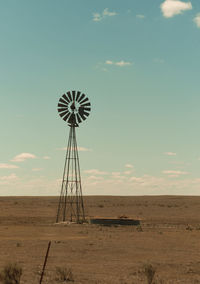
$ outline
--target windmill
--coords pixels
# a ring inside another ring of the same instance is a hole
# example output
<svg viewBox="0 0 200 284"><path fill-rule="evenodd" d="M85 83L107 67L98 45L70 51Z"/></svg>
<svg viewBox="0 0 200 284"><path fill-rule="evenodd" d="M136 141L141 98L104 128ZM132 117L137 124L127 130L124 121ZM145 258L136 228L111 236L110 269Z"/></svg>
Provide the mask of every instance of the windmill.
<svg viewBox="0 0 200 284"><path fill-rule="evenodd" d="M67 148L62 182L60 195L57 212L56 222L64 221L68 221L72 222L81 223L85 221L84 205L83 202L81 180L79 160L77 143L75 130L78 125L88 117L91 109L90 107L91 105L86 95L78 91L70 91L65 94L59 99L58 108L58 112L61 118L66 122L70 128Z"/></svg>

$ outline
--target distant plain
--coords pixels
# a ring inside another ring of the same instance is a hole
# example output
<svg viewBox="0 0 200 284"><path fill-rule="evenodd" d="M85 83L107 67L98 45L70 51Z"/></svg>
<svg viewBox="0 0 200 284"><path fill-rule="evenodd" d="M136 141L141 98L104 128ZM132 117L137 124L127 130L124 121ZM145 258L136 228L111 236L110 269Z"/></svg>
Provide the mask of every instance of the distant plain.
<svg viewBox="0 0 200 284"><path fill-rule="evenodd" d="M109 227L86 224L56 225L55 220L58 198L54 197L0 197L0 270L6 263L17 262L22 266L23 272L21 280L22 284L30 284L39 283L39 277L42 267L47 247L48 241L52 241L46 272L43 283L61 283L56 278L56 267L66 267L71 269L75 283L110 284L122 284L147 283L146 277L144 273L144 265L151 264L155 269L155 283L200 283L200 197L190 196L140 196L134 197L94 196L86 196L84 200L87 218L94 217L114 217L125 216L142 220L140 226L121 226Z"/></svg>

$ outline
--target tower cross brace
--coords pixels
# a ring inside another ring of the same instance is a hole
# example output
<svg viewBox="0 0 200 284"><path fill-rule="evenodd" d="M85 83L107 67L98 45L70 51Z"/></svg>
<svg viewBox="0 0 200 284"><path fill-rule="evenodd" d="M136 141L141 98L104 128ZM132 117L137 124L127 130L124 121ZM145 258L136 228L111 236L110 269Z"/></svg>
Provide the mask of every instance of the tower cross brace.
<svg viewBox="0 0 200 284"><path fill-rule="evenodd" d="M77 125L74 123L70 125L70 129L65 161L64 168L61 190L56 218L56 222L69 221L71 222L82 223L85 221L85 216L83 198L82 194L82 190L80 170L78 151L76 137L76 132L75 130Z"/></svg>

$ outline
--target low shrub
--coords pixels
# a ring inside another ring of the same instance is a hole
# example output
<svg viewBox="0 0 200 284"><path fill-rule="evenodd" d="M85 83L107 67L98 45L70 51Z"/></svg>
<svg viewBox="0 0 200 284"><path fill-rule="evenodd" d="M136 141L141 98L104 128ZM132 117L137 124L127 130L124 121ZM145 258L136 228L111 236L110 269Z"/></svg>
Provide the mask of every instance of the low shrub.
<svg viewBox="0 0 200 284"><path fill-rule="evenodd" d="M56 280L59 282L74 282L74 278L71 268L63 267L56 267Z"/></svg>
<svg viewBox="0 0 200 284"><path fill-rule="evenodd" d="M12 264L7 264L0 273L0 281L4 284L19 284L20 282L21 277L22 273L22 268L16 263L10 263Z"/></svg>
<svg viewBox="0 0 200 284"><path fill-rule="evenodd" d="M145 266L144 264L144 273L147 279L147 283L150 284L154 283L153 282L153 281L155 274L156 271L154 267L150 264L146 264Z"/></svg>

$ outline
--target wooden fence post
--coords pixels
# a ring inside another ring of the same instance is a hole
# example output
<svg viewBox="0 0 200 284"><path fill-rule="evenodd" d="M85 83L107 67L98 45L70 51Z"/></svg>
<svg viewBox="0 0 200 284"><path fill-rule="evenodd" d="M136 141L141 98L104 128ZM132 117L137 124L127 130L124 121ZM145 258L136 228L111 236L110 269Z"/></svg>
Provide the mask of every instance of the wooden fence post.
<svg viewBox="0 0 200 284"><path fill-rule="evenodd" d="M47 250L44 262L42 271L40 280L39 284L42 284L42 282L44 274L47 261L48 257L51 244L51 241L49 241Z"/></svg>

